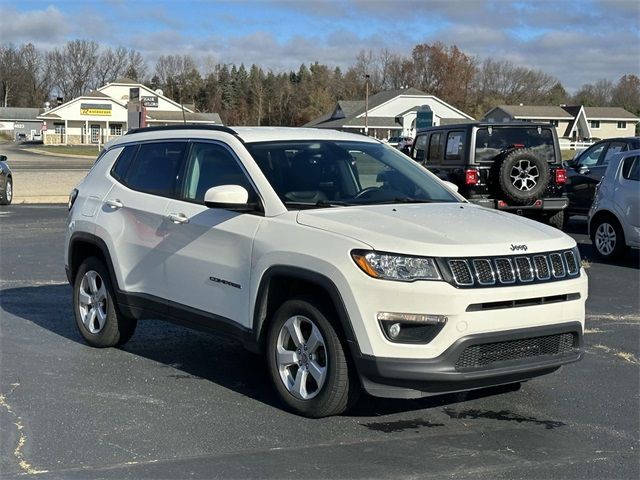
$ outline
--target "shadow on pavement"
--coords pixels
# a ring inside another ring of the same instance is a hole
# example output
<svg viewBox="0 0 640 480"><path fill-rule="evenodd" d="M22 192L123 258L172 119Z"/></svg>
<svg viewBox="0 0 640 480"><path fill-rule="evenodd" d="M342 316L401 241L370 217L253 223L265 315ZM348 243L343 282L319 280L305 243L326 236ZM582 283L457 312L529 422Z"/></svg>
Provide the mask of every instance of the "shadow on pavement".
<svg viewBox="0 0 640 480"><path fill-rule="evenodd" d="M122 351L160 363L171 369L166 376L173 378L178 382L185 380L202 380L209 381L276 408L283 408L273 390L264 358L247 351L237 342L211 334L192 330L163 321L145 320L139 322L135 334L127 344L120 347ZM3 310L15 316L29 321L55 334L84 346L86 345L76 328L71 303L71 287L67 285L43 285L3 289L1 293L1 306ZM517 390L518 384L413 400L384 399L363 395L357 405L345 415L356 417L367 417L432 408ZM96 355L100 355L101 350L96 349Z"/></svg>

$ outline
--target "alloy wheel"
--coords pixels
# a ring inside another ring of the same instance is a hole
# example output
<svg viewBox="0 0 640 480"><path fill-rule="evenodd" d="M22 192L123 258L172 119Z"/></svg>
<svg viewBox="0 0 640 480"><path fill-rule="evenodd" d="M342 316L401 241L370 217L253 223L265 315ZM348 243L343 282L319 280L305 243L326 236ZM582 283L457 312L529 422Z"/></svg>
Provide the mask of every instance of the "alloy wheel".
<svg viewBox="0 0 640 480"><path fill-rule="evenodd" d="M528 159L522 159L513 166L510 175L512 183L519 191L530 191L537 185L540 175L539 168Z"/></svg>
<svg viewBox="0 0 640 480"><path fill-rule="evenodd" d="M89 270L84 275L79 286L78 305L82 322L89 332L93 334L99 333L103 328L106 322L107 316L107 294L106 287L103 280L97 272L93 270Z"/></svg>
<svg viewBox="0 0 640 480"><path fill-rule="evenodd" d="M283 325L279 332L276 344L276 363L280 377L288 392L298 399L307 400L314 398L321 390L327 377L328 359L325 340L322 334L314 322L305 316L297 315L289 318Z"/></svg>
<svg viewBox="0 0 640 480"><path fill-rule="evenodd" d="M599 253L604 256L611 255L615 248L617 239L615 229L611 224L604 222L597 227L595 235L595 246Z"/></svg>

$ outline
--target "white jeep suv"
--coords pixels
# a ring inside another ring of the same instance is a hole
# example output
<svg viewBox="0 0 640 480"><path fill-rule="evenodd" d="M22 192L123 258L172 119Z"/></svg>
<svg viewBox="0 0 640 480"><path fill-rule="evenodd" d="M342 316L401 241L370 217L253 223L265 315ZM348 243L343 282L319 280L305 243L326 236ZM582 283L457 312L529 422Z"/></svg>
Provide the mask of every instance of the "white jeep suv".
<svg viewBox="0 0 640 480"><path fill-rule="evenodd" d="M519 382L554 371L581 358L587 281L574 240L560 231L533 221L469 204L446 184L392 147L365 136L317 129L184 126L139 129L107 144L91 171L72 193L65 252L66 272L72 286L76 322L82 336L91 346L108 347L126 343L141 318L161 318L236 338L252 351L263 352L277 394L290 409L305 416L319 417L341 413L353 403L362 390L377 396L410 398Z"/></svg>

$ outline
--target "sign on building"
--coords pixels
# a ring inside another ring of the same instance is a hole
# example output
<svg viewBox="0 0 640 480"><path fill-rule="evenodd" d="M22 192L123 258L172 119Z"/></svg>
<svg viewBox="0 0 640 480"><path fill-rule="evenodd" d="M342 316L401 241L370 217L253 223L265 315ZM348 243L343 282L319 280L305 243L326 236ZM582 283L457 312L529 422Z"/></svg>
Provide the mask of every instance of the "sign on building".
<svg viewBox="0 0 640 480"><path fill-rule="evenodd" d="M156 96L142 96L141 98L142 104L146 107L158 107L158 97Z"/></svg>
<svg viewBox="0 0 640 480"><path fill-rule="evenodd" d="M112 104L99 104L85 103L81 103L80 108L80 115L101 116L111 116L112 110Z"/></svg>

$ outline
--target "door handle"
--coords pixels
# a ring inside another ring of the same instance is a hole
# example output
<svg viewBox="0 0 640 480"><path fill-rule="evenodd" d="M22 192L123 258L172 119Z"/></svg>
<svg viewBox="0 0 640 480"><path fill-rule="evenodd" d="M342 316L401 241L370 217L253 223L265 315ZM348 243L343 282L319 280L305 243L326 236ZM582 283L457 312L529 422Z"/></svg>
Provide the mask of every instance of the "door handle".
<svg viewBox="0 0 640 480"><path fill-rule="evenodd" d="M122 202L118 199L110 199L105 202L111 209L116 210L121 208L124 206Z"/></svg>
<svg viewBox="0 0 640 480"><path fill-rule="evenodd" d="M174 214L176 213L172 213L168 215L168 219L175 224L185 224L189 223L189 218L185 215L182 213Z"/></svg>

